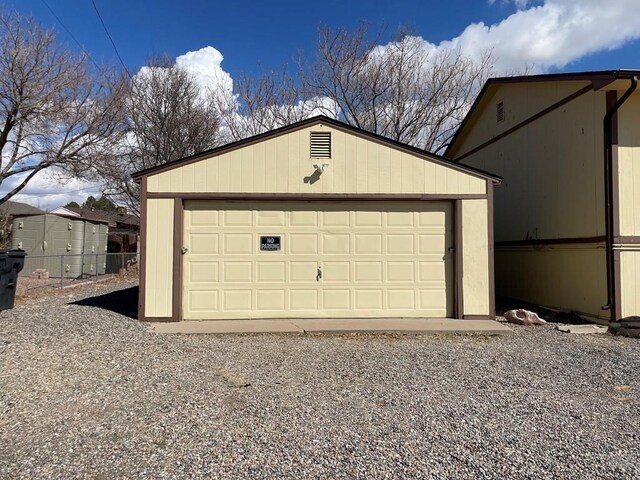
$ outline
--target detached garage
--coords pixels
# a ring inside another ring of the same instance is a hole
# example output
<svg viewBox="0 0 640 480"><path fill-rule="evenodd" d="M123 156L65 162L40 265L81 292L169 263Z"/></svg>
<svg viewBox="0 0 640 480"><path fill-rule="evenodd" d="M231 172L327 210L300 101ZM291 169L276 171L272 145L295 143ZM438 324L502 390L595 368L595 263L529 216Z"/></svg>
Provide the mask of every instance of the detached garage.
<svg viewBox="0 0 640 480"><path fill-rule="evenodd" d="M317 117L133 175L141 186L141 254L139 319L151 321L280 318L450 317L457 318L494 318L492 228L492 198L496 177L324 117Z"/></svg>

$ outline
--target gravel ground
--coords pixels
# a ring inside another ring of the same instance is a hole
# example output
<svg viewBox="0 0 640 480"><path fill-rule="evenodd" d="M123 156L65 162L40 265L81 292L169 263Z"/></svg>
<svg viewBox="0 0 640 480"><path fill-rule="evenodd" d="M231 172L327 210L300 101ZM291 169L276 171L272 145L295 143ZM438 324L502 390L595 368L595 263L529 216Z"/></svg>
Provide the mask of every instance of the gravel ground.
<svg viewBox="0 0 640 480"><path fill-rule="evenodd" d="M582 336L558 333L551 327L514 327L513 335L498 337L468 336L314 335L161 336L129 316L135 307L135 287L121 283L66 292L63 296L36 299L0 314L0 478L429 478L640 479L640 341L606 335Z"/></svg>

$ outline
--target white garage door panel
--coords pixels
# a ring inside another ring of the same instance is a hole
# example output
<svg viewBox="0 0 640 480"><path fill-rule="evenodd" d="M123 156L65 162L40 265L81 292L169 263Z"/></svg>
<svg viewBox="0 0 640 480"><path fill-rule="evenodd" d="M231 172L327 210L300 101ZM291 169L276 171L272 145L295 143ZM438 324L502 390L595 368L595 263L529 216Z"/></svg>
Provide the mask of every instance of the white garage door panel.
<svg viewBox="0 0 640 480"><path fill-rule="evenodd" d="M189 251L184 255L183 318L191 319L321 317L443 317L452 315L453 299L452 209L450 202L284 202L190 201L185 204L185 245ZM280 236L281 251L260 251L260 236ZM319 267L323 273L317 279Z"/></svg>

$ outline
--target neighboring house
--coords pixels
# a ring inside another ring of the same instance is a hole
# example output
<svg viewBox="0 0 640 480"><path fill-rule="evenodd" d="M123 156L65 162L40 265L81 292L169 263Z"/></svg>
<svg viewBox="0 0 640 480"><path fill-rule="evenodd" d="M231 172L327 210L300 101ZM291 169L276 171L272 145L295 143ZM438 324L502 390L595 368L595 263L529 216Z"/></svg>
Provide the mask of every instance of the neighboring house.
<svg viewBox="0 0 640 480"><path fill-rule="evenodd" d="M492 79L488 81L444 155L458 163L495 172L505 178L495 197L496 287L498 294L553 308L571 310L590 317L613 321L640 314L640 89L633 91L639 71L611 71L542 75Z"/></svg>
<svg viewBox="0 0 640 480"><path fill-rule="evenodd" d="M133 253L137 252L140 223L139 217L135 215L127 214L120 206L116 212L109 212L90 208L76 207L57 207L52 213L63 215L75 216L102 222L107 222L109 227L108 250L109 253Z"/></svg>
<svg viewBox="0 0 640 480"><path fill-rule="evenodd" d="M494 318L492 215L493 187L500 179L483 171L458 164L325 117L316 117L273 131L134 174L141 187L141 250L139 319L173 321L191 319L417 317Z"/></svg>
<svg viewBox="0 0 640 480"><path fill-rule="evenodd" d="M106 222L93 220L75 216L66 216L48 213L41 214L14 216L13 224L12 246L26 251L27 257L21 275L28 276L38 269L45 269L51 277L58 277L77 278L87 275L105 274L106 266L107 234L108 226Z"/></svg>
<svg viewBox="0 0 640 480"><path fill-rule="evenodd" d="M13 218L17 216L40 214L44 214L45 212L35 207L24 203L12 201L7 201L0 205L0 248L8 247L11 243L11 237Z"/></svg>

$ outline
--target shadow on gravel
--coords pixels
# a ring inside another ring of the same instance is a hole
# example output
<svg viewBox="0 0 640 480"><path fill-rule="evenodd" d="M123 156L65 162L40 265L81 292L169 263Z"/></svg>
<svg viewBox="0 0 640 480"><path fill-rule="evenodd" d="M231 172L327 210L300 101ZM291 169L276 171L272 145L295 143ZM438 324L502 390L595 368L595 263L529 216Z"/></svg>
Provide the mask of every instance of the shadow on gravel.
<svg viewBox="0 0 640 480"><path fill-rule="evenodd" d="M117 313L126 316L130 318L137 319L138 296L138 286L134 286L126 289L115 291L110 293L73 302L74 305L86 306L99 308Z"/></svg>

